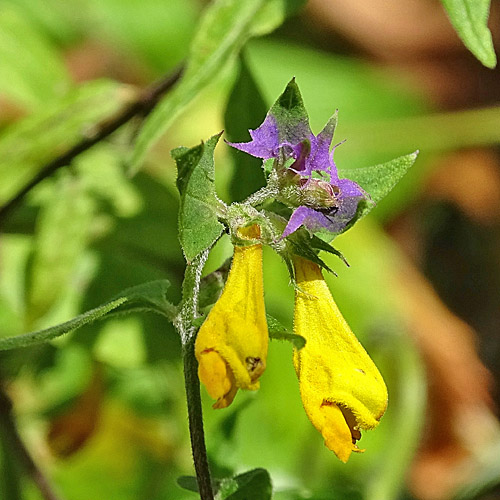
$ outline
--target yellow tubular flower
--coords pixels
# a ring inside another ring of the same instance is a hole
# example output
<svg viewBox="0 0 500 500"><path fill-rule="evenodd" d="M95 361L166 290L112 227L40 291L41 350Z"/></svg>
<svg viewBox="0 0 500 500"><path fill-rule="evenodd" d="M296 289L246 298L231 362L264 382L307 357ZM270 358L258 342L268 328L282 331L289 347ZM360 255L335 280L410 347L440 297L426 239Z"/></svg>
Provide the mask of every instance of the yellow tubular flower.
<svg viewBox="0 0 500 500"><path fill-rule="evenodd" d="M377 426L386 409L388 396L384 381L375 365L355 336L344 319L333 299L318 265L296 256L294 264L298 289L295 296L294 331L306 339L306 345L300 350L294 350L294 365L299 381L301 397L307 416L325 440L325 445L336 454L339 459L346 463L353 451L362 452L355 444L361 437L360 430L371 429Z"/></svg>
<svg viewBox="0 0 500 500"><path fill-rule="evenodd" d="M247 246L235 246L232 264L223 292L199 330L195 345L195 354L199 364L198 375L211 397L217 400L213 408L225 408L231 404L238 389L258 390L259 386L258 378L265 371L268 346L268 333L264 302L262 264L262 244L254 244ZM260 228L256 225L239 229L239 236L246 239L256 239L260 237Z"/></svg>

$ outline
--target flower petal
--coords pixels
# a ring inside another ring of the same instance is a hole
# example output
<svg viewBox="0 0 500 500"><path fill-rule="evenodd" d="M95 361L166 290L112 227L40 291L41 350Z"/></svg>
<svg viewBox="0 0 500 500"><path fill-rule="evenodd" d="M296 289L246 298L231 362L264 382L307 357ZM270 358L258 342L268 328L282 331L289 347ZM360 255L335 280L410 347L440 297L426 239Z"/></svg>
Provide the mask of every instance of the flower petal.
<svg viewBox="0 0 500 500"><path fill-rule="evenodd" d="M268 345L268 335L263 290L262 263L262 244L252 244L248 246L235 246L232 265L223 292L200 329L195 344L195 354L199 363L199 376L211 396L217 399L216 408L223 408L231 403L238 388L256 390L259 386L258 378L265 371ZM240 231L240 237L244 239L255 239L261 235L257 225Z"/></svg>
<svg viewBox="0 0 500 500"><path fill-rule="evenodd" d="M327 440L327 446L335 452L341 460L348 458L347 447L347 430L352 447L350 451L359 451L353 444L360 436L359 429L371 429L377 426L387 406L387 390L383 379L375 365L350 329L333 300L319 267L310 261L298 257L294 259L297 285L294 318L294 329L296 334L303 336L306 340L306 344L302 349L294 351L294 363L299 382L302 401L307 414L313 424ZM342 415L342 420L338 411L329 409L336 406Z"/></svg>
<svg viewBox="0 0 500 500"><path fill-rule="evenodd" d="M338 458L346 464L353 450L354 451L361 452L353 442L351 431L340 408L335 404L330 404L320 406L320 412L323 417L323 424L321 431L326 446L335 453Z"/></svg>

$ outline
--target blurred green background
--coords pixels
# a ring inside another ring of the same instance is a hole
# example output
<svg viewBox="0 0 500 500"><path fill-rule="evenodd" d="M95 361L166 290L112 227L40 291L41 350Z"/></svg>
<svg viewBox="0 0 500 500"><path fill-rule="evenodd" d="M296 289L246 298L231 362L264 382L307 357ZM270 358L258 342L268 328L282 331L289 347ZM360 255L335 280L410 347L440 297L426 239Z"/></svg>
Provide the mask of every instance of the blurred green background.
<svg viewBox="0 0 500 500"><path fill-rule="evenodd" d="M422 500L500 498L500 430L497 417L500 343L500 159L499 71L486 69L463 47L438 1L309 1L283 21L266 27L267 18L256 22L253 38L220 59L218 69L192 91L192 100L174 113L164 133L146 153L140 169L132 168L130 158L143 121L137 117L45 180L0 221L0 336L5 337L48 327L105 302L126 287L165 277L170 281L169 300L179 301L184 262L177 238L176 167L168 152L179 145L192 146L225 129L229 140L247 141L246 129L256 127L291 77L296 76L316 134L335 110L340 109L336 140L348 139L336 152L337 166L347 168L372 165L420 149L418 161L390 196L366 219L335 241L351 265L324 257L339 276L326 278L344 315L378 365L389 387L390 406L378 429L364 434L360 446L367 449L344 465L328 450L302 410L289 344L272 341L267 368L258 393L239 393L231 408L216 412L202 387L209 457L216 478L262 466L270 471L277 500L315 499ZM160 316L135 314L110 318L43 346L0 353L0 384L13 402L17 425L29 451L64 499L187 500L197 496L177 486L177 477L192 474L179 341L173 328ZM5 203L48 162L86 136L130 102L140 90L185 62L207 3L200 0L4 0L0 6L0 205ZM241 200L258 180L259 165L221 143L216 150L216 180L219 196L226 202ZM284 264L276 254L266 250L264 266L267 311L287 326L292 327L293 293ZM0 443L0 500L43 498L2 439ZM223 236L211 254L205 272L216 270L232 253L230 242ZM498 27L500 8L493 2L490 25Z"/></svg>

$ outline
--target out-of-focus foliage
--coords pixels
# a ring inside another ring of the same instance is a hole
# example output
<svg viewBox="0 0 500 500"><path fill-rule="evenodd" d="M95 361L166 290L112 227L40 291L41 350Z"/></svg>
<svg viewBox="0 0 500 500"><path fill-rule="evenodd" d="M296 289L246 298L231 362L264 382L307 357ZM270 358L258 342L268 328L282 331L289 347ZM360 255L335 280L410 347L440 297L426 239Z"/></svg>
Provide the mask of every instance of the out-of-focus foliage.
<svg viewBox="0 0 500 500"><path fill-rule="evenodd" d="M233 60L245 42L252 36L264 34L271 31L283 21L290 4L301 4L296 0L292 2L280 0L217 0L202 20L192 43L185 74L179 86L155 109L142 128L136 141L132 161L133 165L137 167L142 161L147 152L183 109L217 73L223 70L227 62Z"/></svg>
<svg viewBox="0 0 500 500"><path fill-rule="evenodd" d="M447 11L451 21L464 43L479 60L486 66L492 68L496 67L496 57L494 49L490 30L488 28L487 24L490 8L490 0L441 0Z"/></svg>
<svg viewBox="0 0 500 500"><path fill-rule="evenodd" d="M235 142L243 138L249 129L256 129L263 121L267 111L267 107L259 89L255 82L252 74L248 69L245 59L241 57L239 72L228 99L224 117L226 141ZM262 172L260 160L240 151L235 148L231 148L230 153L233 157L233 161L238 174L234 175L230 187L230 196L235 201L241 201L260 188L265 184L264 172Z"/></svg>
<svg viewBox="0 0 500 500"><path fill-rule="evenodd" d="M298 81L316 134L338 107L340 120L335 139L348 141L335 151L339 170L361 178L364 168L420 149L419 161L391 194L364 220L335 242L351 267L333 256L321 255L338 276L326 278L343 314L379 366L389 388L389 409L376 432L364 434L360 445L368 449L344 466L327 450L303 413L292 363L290 339L300 347L301 338L290 337L294 293L282 260L266 248L264 259L265 298L273 337L266 370L257 394L240 393L227 412L212 411L208 395L203 392L208 451L214 479L226 478L227 490L255 481L268 493L267 468L276 500L391 499L412 498L408 478L413 476L415 451L430 439L424 417L442 407L426 406L427 379L440 376L427 371L430 351L436 358L448 349L439 347L447 328L433 330L435 350L424 351L414 325L435 311L418 311L417 320L408 312L409 263L381 223L401 220L403 213L422 214L413 202L428 203L427 182L439 156L453 150L500 143L499 107L443 113L418 85L414 72L373 62L344 41L332 38L332 51L321 51L308 38L306 14L287 22L277 34L271 33L300 2L269 1L220 1L201 17L206 4L195 0L95 0L59 1L3 0L0 13L0 205L6 202L48 162L70 148L137 95L136 85L145 85L185 60L188 64L183 80L143 122L139 117L37 186L0 224L0 338L46 328L108 303L125 289L147 282L171 282L156 297L177 303L185 263L177 235L179 199L175 185L176 166L168 151L179 146L189 146L226 128L228 141L247 141L246 129L257 127L269 106L293 75ZM177 477L193 474L187 426L179 340L167 319L132 303L127 315L118 313L46 344L0 352L0 382L13 401L18 429L36 461L66 499L108 499L189 500L197 495L177 485ZM473 431L487 429L489 438L469 454L470 466L454 487L458 498L481 498L481 491L499 484L497 421L481 419ZM215 185L222 200L244 199L263 178L260 165L231 151L221 140L215 149ZM12 455L0 425L0 498L39 500L41 495ZM205 274L217 269L232 254L228 238L223 236L211 253ZM478 2L468 28L486 30L485 2ZM223 273L209 277L214 286L204 299L204 308L213 303L222 284ZM414 240L418 260L425 259L422 240ZM453 252L466 251L478 255L472 243ZM431 211L427 228L441 220ZM141 170L132 176L130 157ZM498 271L492 263L488 273L492 281ZM239 50L244 49L244 62L237 66ZM488 44L483 61L492 62ZM240 168L255 169L244 178ZM462 37L479 50L466 33ZM463 232L471 236L469 221ZM63 332L47 330L51 337Z"/></svg>
<svg viewBox="0 0 500 500"><path fill-rule="evenodd" d="M110 116L125 103L130 95L125 87L115 82L97 81L81 86L77 89L68 91L56 103L47 104L38 111L13 124L3 134L0 142L2 182L0 190L0 200L4 202L11 198L24 184L36 175L45 162L64 152L77 141L85 136L86 128Z"/></svg>
<svg viewBox="0 0 500 500"><path fill-rule="evenodd" d="M23 16L22 11L4 6L0 14L0 70L4 76L0 85L0 90L2 94L28 108L32 109L49 101L55 101L67 91L70 84L69 76L60 56L49 41L27 20Z"/></svg>

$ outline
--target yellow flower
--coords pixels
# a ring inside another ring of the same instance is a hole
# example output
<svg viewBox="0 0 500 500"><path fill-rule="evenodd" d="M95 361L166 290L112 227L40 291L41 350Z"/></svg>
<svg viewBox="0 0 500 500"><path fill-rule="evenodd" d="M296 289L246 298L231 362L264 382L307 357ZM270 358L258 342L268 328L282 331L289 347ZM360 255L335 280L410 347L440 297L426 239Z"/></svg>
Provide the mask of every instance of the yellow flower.
<svg viewBox="0 0 500 500"><path fill-rule="evenodd" d="M387 390L383 379L375 365L355 336L341 314L331 295L318 265L296 256L294 264L298 289L295 296L294 331L306 339L306 345L300 350L294 350L294 365L299 381L301 397L307 416L325 440L325 445L336 454L340 460L347 463L352 451L361 452L355 442L361 438L360 430L371 429L377 426L387 407Z"/></svg>
<svg viewBox="0 0 500 500"><path fill-rule="evenodd" d="M223 292L200 329L195 344L195 354L199 364L198 375L211 397L217 400L213 408L224 408L231 404L238 389L258 390L259 386L258 378L265 371L268 346L268 334L264 302L262 264L262 244L252 244L248 246L235 246L232 264ZM256 239L260 237L260 228L256 225L239 229L239 236L244 239Z"/></svg>

